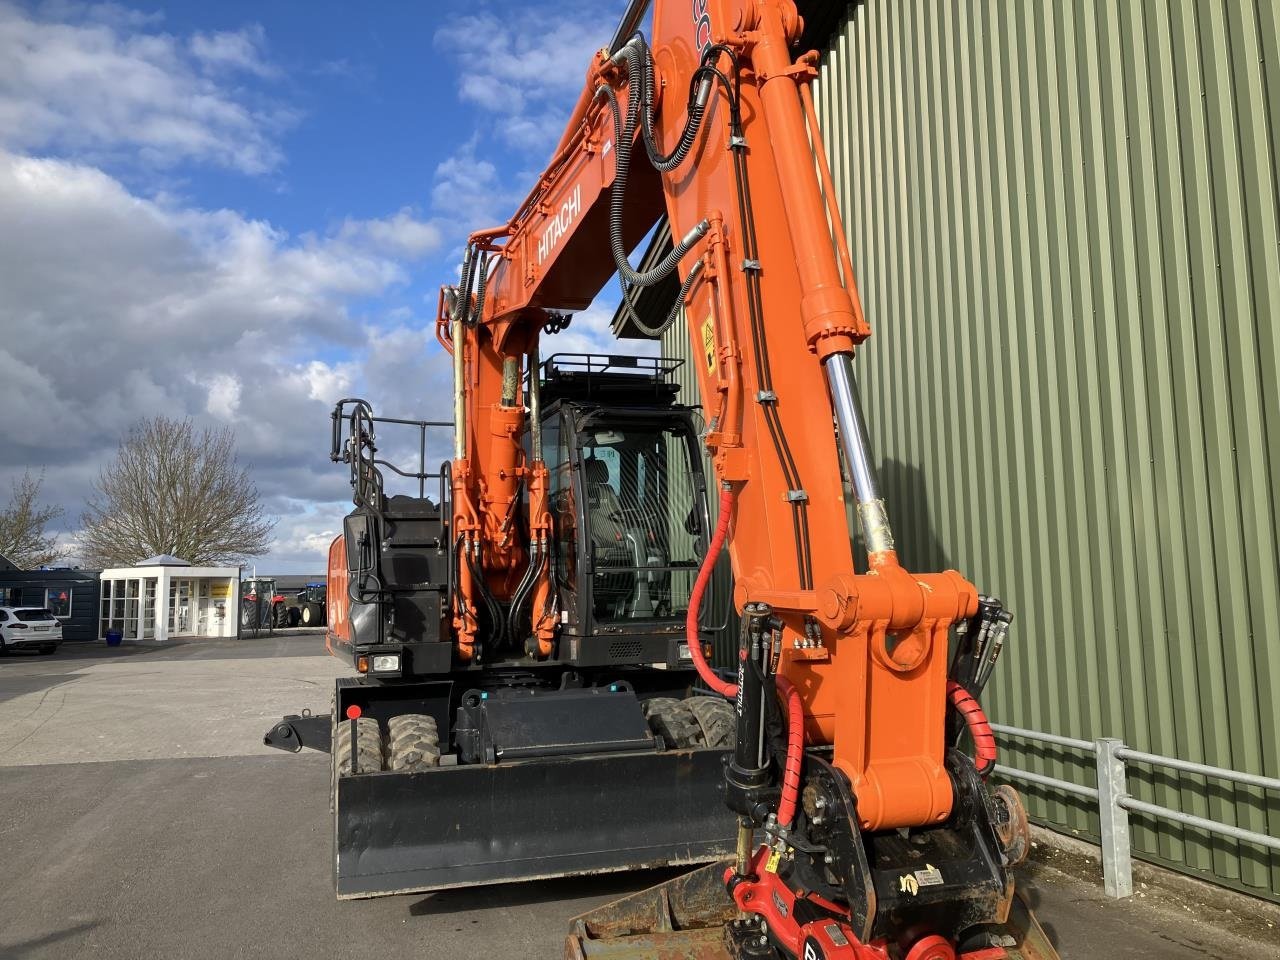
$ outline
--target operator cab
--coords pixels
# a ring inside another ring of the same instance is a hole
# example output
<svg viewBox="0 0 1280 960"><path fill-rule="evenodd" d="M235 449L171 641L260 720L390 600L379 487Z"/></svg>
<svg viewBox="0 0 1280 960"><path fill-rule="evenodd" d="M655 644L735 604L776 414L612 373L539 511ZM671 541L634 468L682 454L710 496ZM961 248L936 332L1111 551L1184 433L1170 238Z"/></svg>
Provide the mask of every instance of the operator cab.
<svg viewBox="0 0 1280 960"><path fill-rule="evenodd" d="M355 508L348 516L330 561L330 642L348 653L361 671L385 681L444 675L455 669L660 667L669 671L692 667L685 631L690 595L709 540L708 506L694 408L678 403L675 375L683 361L659 358L561 353L551 356L538 370L541 452L547 468L552 519L553 604L560 622L554 654L547 660L530 660L524 647L528 634L506 637L496 625L509 615L510 606L493 598L477 612L485 649L469 666L457 662L449 623L450 597L462 559L450 530L449 463L437 474L425 472L425 430L447 424L376 417L365 401L344 401L335 409L331 458L350 464ZM397 466L378 453L374 427L407 428L420 433L418 470ZM418 489L418 495L388 494L383 482L397 477ZM428 478L440 480L440 497L435 503L425 495ZM527 428L523 440L526 459L531 460L535 431Z"/></svg>
<svg viewBox="0 0 1280 960"><path fill-rule="evenodd" d="M542 450L547 469L555 529L555 577L562 615L558 659L581 666L629 663L660 663L674 668L689 661L684 629L690 595L708 540L707 500L692 408L676 403L679 388L673 377L683 361L649 357L555 354L541 366Z"/></svg>

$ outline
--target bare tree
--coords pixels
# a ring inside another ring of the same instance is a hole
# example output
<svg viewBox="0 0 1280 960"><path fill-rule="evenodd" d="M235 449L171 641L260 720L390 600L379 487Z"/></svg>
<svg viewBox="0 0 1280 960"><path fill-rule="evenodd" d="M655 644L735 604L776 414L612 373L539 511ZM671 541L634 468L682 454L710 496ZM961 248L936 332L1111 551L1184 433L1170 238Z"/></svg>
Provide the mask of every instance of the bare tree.
<svg viewBox="0 0 1280 960"><path fill-rule="evenodd" d="M232 432L228 428L196 430L190 421L159 417L140 421L121 442L116 459L100 473L83 517L79 543L83 560L91 566L111 567L133 564L152 555L171 554L199 566L235 563L267 552L275 522L264 515L255 486L237 460Z"/></svg>
<svg viewBox="0 0 1280 960"><path fill-rule="evenodd" d="M12 495L6 508L0 514L0 553L21 569L28 570L50 565L61 556L53 536L47 533L47 526L65 513L61 507L39 504L43 475L34 478L27 470L20 479L13 482Z"/></svg>

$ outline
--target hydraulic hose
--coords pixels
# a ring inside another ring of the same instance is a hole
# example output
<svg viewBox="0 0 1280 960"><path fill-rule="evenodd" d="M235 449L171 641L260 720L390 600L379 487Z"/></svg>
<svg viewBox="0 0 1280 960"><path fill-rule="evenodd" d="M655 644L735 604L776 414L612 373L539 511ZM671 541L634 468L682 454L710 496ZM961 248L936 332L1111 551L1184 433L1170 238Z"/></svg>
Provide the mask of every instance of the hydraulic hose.
<svg viewBox="0 0 1280 960"><path fill-rule="evenodd" d="M622 117L616 94L610 86L603 84L597 88L596 95L605 97L611 108L615 133L615 179L612 187L608 220L610 247L621 280L629 285L643 287L655 285L675 271L679 262L709 230L710 222L704 219L694 226L656 266L644 272L637 272L629 263L623 239L623 209L635 128L639 118L639 90L632 89L625 121Z"/></svg>
<svg viewBox="0 0 1280 960"><path fill-rule="evenodd" d="M779 825L789 827L795 816L799 791L804 742L803 707L799 691L786 677L778 675L775 679L778 692L786 701L787 724L788 728L786 755L781 798L778 813Z"/></svg>
<svg viewBox="0 0 1280 960"><path fill-rule="evenodd" d="M685 304L686 299L690 290L703 270L703 260L697 260L689 274L683 282L668 315L664 321L656 327L649 326L636 312L632 304L628 301L632 323L646 336L656 339L662 336L675 322ZM630 289L624 282L623 290L625 298L630 296Z"/></svg>
<svg viewBox="0 0 1280 960"><path fill-rule="evenodd" d="M980 704L962 685L953 680L948 680L947 690L950 701L957 711L963 718L975 744L975 760L978 774L985 779L995 766L997 755L997 748L994 734Z"/></svg>
<svg viewBox="0 0 1280 960"><path fill-rule="evenodd" d="M701 679L708 687L726 698L736 698L739 686L722 679L713 671L706 660L702 650L699 627L699 615L704 595L716 563L726 541L736 499L735 495L730 489L721 492L719 519L690 596L686 625L686 638L694 665Z"/></svg>
<svg viewBox="0 0 1280 960"><path fill-rule="evenodd" d="M686 121L677 143L670 153L664 155L656 144L652 128L653 72L652 57L642 36L637 35L624 49L623 54L627 66L629 87L634 91L640 90L642 136L648 157L656 170L661 173L673 170L682 164L690 152L696 140L712 89L713 80L705 75L701 67L692 77Z"/></svg>

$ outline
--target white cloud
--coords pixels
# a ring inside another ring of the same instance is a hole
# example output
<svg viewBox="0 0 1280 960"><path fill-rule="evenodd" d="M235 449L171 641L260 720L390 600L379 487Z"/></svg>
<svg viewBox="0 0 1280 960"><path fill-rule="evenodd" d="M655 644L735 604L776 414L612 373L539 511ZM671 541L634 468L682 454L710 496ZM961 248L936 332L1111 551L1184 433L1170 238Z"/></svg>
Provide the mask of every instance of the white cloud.
<svg viewBox="0 0 1280 960"><path fill-rule="evenodd" d="M337 399L350 393L352 389L356 364L349 362L331 365L319 360L308 361L300 374L306 380L307 393L310 398L325 403L334 403Z"/></svg>
<svg viewBox="0 0 1280 960"><path fill-rule="evenodd" d="M192 36L188 44L191 54L209 71L231 70L244 72L263 77L275 76L278 71L265 57L265 32L259 24L235 31L221 31L210 33L197 33Z"/></svg>
<svg viewBox="0 0 1280 960"><path fill-rule="evenodd" d="M249 107L219 76L229 70L265 77L273 71L264 57L260 27L233 33L198 34L185 41L166 33L147 30L153 23L113 6L55 5L44 9L44 16L0 0L0 145L16 150L71 151L166 166L193 160L257 175L277 168L283 160L276 138L294 119L290 112L264 101Z"/></svg>
<svg viewBox="0 0 1280 960"><path fill-rule="evenodd" d="M327 567L328 547L341 530L342 519L349 507L339 502L286 505L275 528L273 551L269 559L257 561L257 568L264 573L300 573L315 574L322 577Z"/></svg>
<svg viewBox="0 0 1280 960"><path fill-rule="evenodd" d="M241 393L241 383L237 377L228 373L213 375L207 382L208 396L205 409L210 415L226 421L234 420L238 411Z"/></svg>
<svg viewBox="0 0 1280 960"><path fill-rule="evenodd" d="M328 461L328 412L338 397L364 393L380 408L412 416L442 416L448 411L448 365L430 333L430 316L409 314L389 330L371 325L348 308L351 299L392 295L407 276L406 259L425 248L428 235L405 210L381 220L345 221L327 233L298 237L228 210L203 210L135 196L117 180L87 165L21 156L0 150L0 222L23 227L0 232L0 402L8 413L0 425L0 487L25 466L48 467L46 490L75 523L91 482L129 426L141 417L163 414L234 429L240 455L269 507L302 531L259 565L274 564L283 550L297 551L339 521L346 508L317 508L347 494L343 471ZM299 553L298 569L317 568Z"/></svg>
<svg viewBox="0 0 1280 960"><path fill-rule="evenodd" d="M485 9L459 16L435 33L435 47L459 63L458 94L461 100L495 116L492 129L497 138L518 148L549 150L557 141L596 51L607 43L626 3L619 0L604 3L568 2L496 12Z"/></svg>
<svg viewBox="0 0 1280 960"><path fill-rule="evenodd" d="M459 225L465 234L477 229L506 221L523 195L518 184L501 181L496 163L478 154L478 143L475 137L462 144L435 169L431 206L450 222Z"/></svg>
<svg viewBox="0 0 1280 960"><path fill-rule="evenodd" d="M437 224L418 220L409 209L405 208L390 217L376 220L345 220L339 234L342 238L358 242L366 242L381 251L409 259L418 259L438 249L442 242L441 230Z"/></svg>

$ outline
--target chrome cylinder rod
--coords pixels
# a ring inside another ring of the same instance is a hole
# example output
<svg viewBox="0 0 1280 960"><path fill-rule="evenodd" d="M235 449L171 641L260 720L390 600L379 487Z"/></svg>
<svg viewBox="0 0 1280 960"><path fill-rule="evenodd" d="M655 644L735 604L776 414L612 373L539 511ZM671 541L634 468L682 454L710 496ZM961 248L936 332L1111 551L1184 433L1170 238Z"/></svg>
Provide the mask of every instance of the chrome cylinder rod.
<svg viewBox="0 0 1280 960"><path fill-rule="evenodd" d="M617 53L640 28L641 23L651 4L651 0L631 0L616 29L608 49L611 54Z"/></svg>
<svg viewBox="0 0 1280 960"><path fill-rule="evenodd" d="M873 555L894 551L894 543L885 505L880 493L870 458L869 442L853 369L853 356L849 353L836 353L824 360L824 368L839 429L840 446L850 473L857 502L857 512L867 553Z"/></svg>
<svg viewBox="0 0 1280 960"><path fill-rule="evenodd" d="M465 370L465 340L464 325L461 319L461 309L454 309L451 332L453 351L453 395L454 417L454 460L462 460L466 458L466 409L464 388Z"/></svg>
<svg viewBox="0 0 1280 960"><path fill-rule="evenodd" d="M528 353L528 364L529 376L528 397L532 455L534 463L539 463L543 462L541 412L539 352L536 347Z"/></svg>
<svg viewBox="0 0 1280 960"><path fill-rule="evenodd" d="M514 407L516 403L519 381L520 359L517 355L503 358L503 370L501 394L501 406L506 407Z"/></svg>

